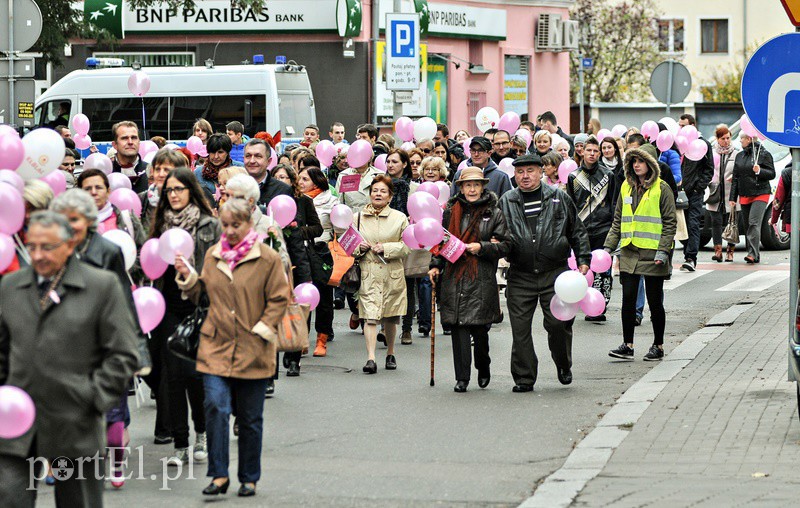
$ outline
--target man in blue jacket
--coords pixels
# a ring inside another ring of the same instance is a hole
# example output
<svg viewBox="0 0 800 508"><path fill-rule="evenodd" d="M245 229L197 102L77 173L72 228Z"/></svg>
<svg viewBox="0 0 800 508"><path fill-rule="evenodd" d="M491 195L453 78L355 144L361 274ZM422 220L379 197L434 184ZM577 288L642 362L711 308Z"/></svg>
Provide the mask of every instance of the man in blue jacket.
<svg viewBox="0 0 800 508"><path fill-rule="evenodd" d="M503 194L512 188L509 177L499 169L491 157L493 150L491 141L487 138L482 136L472 138L470 145L471 158L467 160L467 167L477 167L482 169L484 173L484 177L489 179L486 189L496 194L499 199ZM451 191L452 195L456 195L459 191L455 183L460 177L461 172L459 169L454 177Z"/></svg>

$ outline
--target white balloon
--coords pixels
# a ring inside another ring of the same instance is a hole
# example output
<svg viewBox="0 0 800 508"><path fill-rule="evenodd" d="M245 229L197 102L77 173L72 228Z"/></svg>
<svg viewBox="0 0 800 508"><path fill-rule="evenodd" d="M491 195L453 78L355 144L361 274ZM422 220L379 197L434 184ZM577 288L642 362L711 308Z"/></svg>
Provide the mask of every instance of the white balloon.
<svg viewBox="0 0 800 508"><path fill-rule="evenodd" d="M102 235L105 239L110 241L119 246L122 251L124 259L126 270L130 270L136 261L137 251L135 243L131 236L123 230L111 230L106 232Z"/></svg>
<svg viewBox="0 0 800 508"><path fill-rule="evenodd" d="M579 303L584 297L588 289L588 283L584 275L577 271L566 271L559 275L555 282L554 288L557 295L566 303Z"/></svg>
<svg viewBox="0 0 800 508"><path fill-rule="evenodd" d="M475 118L476 125L482 133L486 132L489 128L495 128L499 122L500 116L496 109L487 106L479 110Z"/></svg>
<svg viewBox="0 0 800 508"><path fill-rule="evenodd" d="M432 139L436 135L437 129L437 124L431 117L424 117L415 121L413 131L414 139L418 142L424 139Z"/></svg>
<svg viewBox="0 0 800 508"><path fill-rule="evenodd" d="M45 176L58 168L64 158L65 146L63 138L54 130L47 128L39 128L30 132L22 138L25 154L22 164L17 169L17 174L27 181Z"/></svg>
<svg viewBox="0 0 800 508"><path fill-rule="evenodd" d="M673 137L677 135L680 128L678 124L673 118L669 117L663 117L657 122L666 126L668 130L673 136Z"/></svg>

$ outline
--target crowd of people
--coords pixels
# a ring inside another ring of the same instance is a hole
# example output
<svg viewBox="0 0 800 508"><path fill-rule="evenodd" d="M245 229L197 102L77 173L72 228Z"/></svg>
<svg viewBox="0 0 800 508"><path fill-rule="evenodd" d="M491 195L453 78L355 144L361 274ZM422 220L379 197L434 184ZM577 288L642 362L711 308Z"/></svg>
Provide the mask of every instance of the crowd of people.
<svg viewBox="0 0 800 508"><path fill-rule="evenodd" d="M556 279L567 270L571 256L582 275L588 273L593 251L602 249L618 257L618 266L595 275L593 284L609 304L616 269L621 287L623 343L608 355L632 361L635 327L641 324L646 299L655 338L643 360L658 361L664 357L664 282L671 274L676 239L685 232L682 270L694 272L698 258L701 214L707 209L713 219L714 261L723 261L722 229L738 209L745 216L748 263L759 263L760 228L775 171L771 156L756 139L741 136L742 151L733 148L729 128L720 126L705 156L696 161L681 155L677 146L662 151L633 127L622 137L564 133L551 111L519 125L531 136L491 128L477 137L439 123L435 136L404 148L372 124L359 125L356 134L372 146L373 158L358 167L348 166L344 125L331 124L328 138L339 148L328 168L316 156L321 130L315 125L306 126L301 143L284 146L264 132L248 138L241 123L231 121L222 133L200 118L192 129L205 148L200 155L153 138L160 147L148 164L140 155L140 129L133 121L118 122L112 129L111 172L127 176L141 203L140 214L111 204L109 174L96 168L78 172L80 154L68 143L61 168L71 189L56 197L43 181L27 181L23 194L27 213L15 259L2 275L0 299L0 384L28 384L39 409L36 428L18 440L0 440L0 490L6 499L30 499L17 476L27 474L26 456L90 456L105 446L127 446L130 418L126 392L135 374L148 384L156 403L153 443L173 446L167 465L208 461L210 482L203 495L225 494L230 484L228 419L234 415L239 449L239 496L255 496L260 470L264 398L273 394L281 365L289 377L299 376L305 354L326 357L336 335L334 312L348 306L350 330L363 330L366 352L363 373L378 373L377 343L385 344L384 369L398 369L401 345L413 344L413 321L421 338L431 334L434 293L443 332L451 337L457 394L469 390L473 360L480 389L491 383L490 331L503 318L497 277L499 263L507 264L507 306L513 339L510 367L516 392L532 392L539 373L532 328L536 305L541 305L548 345L560 384L572 384L573 320L558 320L551 309ZM403 235L410 222L409 198L428 182L450 185L451 198L441 203L441 223L449 237L464 243L463 255L450 259L441 250L409 246ZM159 277L148 279L137 261L128 268L122 251L102 234L117 229L130 235L138 248L174 229L185 231L193 240L194 250L178 254ZM311 283L319 292L310 351L277 353L274 340L296 284ZM347 229L335 226L330 216L340 204L350 208L360 240L352 255L360 271L360 286L353 292L329 284L335 249ZM159 290L165 302L165 317L148 335L137 323L132 290L146 284ZM206 312L195 362L171 354L167 341L198 308ZM87 487L56 481L57 497L94 504L103 486L90 480ZM282 228L267 210L277 196L291 197L298 210L293 221ZM61 399L77 407L73 424L57 429L53 417L64 413ZM773 218L788 217L788 179L777 198ZM123 457L111 454L114 486L124 484ZM70 381L31 382L32 372L67 375ZM562 179L559 169L566 160L578 168ZM733 261L735 243L728 243L724 261ZM679 125L696 125L693 116L681 115ZM584 319L603 323L605 313ZM42 340L51 345L40 356Z"/></svg>

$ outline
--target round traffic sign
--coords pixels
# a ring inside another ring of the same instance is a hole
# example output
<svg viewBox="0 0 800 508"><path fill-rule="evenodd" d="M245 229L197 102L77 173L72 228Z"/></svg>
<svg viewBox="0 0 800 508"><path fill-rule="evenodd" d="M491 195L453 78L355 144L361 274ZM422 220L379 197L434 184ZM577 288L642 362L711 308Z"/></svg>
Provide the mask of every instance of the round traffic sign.
<svg viewBox="0 0 800 508"><path fill-rule="evenodd" d="M0 46L1 52L15 51L24 52L31 48L38 40L42 30L42 16L38 5L32 0L13 0L13 16L14 24L13 43L14 47L10 48L8 35L11 16L8 9L9 1L0 1Z"/></svg>
<svg viewBox="0 0 800 508"><path fill-rule="evenodd" d="M650 82L650 87L653 94L658 101L669 105L682 102L688 95L691 89L692 83L691 75L686 67L679 62L669 60L661 63L652 71ZM670 83L670 66L672 70Z"/></svg>

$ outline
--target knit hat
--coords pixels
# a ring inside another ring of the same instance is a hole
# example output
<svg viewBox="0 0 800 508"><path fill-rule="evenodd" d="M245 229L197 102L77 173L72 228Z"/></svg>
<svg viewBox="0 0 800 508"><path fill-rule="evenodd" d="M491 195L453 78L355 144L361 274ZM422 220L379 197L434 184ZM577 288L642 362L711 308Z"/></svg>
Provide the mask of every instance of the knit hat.
<svg viewBox="0 0 800 508"><path fill-rule="evenodd" d="M584 133L580 133L574 136L573 143L574 145L581 144L585 144L589 136L589 135Z"/></svg>

